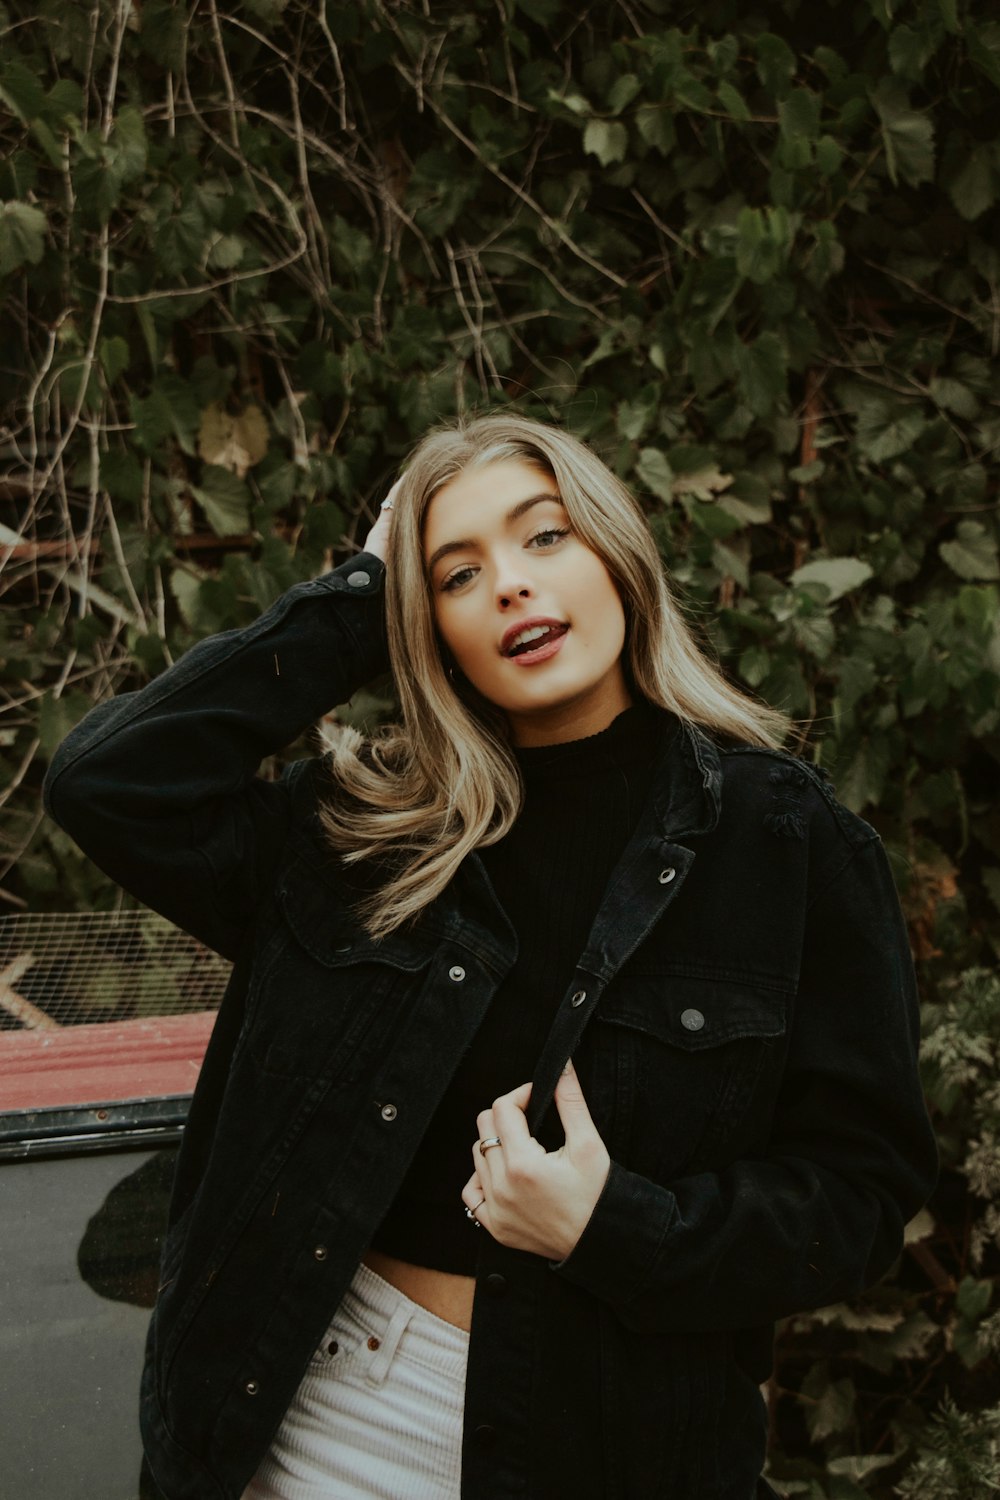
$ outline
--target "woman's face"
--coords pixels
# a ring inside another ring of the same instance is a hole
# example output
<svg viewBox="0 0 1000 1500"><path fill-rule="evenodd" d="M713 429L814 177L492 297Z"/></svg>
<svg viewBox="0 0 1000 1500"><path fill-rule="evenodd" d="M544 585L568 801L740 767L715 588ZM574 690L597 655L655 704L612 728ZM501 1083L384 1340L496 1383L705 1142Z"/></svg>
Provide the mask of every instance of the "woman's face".
<svg viewBox="0 0 1000 1500"><path fill-rule="evenodd" d="M515 743L525 746L559 742L598 733L631 703L621 660L625 634L625 617L619 593L603 561L574 534L553 477L527 462L513 459L467 469L439 490L429 505L424 524L424 554L439 635L468 681L508 717Z"/></svg>

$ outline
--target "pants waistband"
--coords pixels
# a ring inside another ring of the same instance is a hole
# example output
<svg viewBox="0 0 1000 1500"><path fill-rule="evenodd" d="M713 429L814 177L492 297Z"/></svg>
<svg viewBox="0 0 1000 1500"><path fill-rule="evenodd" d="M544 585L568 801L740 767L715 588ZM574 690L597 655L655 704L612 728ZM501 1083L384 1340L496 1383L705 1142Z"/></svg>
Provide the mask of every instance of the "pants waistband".
<svg viewBox="0 0 1000 1500"><path fill-rule="evenodd" d="M371 1336L380 1341L379 1362L387 1368L398 1348L400 1355L458 1379L463 1379L468 1356L469 1334L424 1308L393 1286L364 1263L360 1263L336 1316L353 1319Z"/></svg>

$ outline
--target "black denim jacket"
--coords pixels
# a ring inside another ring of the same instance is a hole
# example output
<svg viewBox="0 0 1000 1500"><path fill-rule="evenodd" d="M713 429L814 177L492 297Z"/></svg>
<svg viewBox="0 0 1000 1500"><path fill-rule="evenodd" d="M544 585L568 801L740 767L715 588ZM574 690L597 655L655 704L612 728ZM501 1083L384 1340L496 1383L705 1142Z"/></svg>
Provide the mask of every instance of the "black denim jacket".
<svg viewBox="0 0 1000 1500"><path fill-rule="evenodd" d="M932 1189L937 1159L917 1077L917 1011L908 945L885 856L873 829L839 805L821 777L783 754L716 746L666 713L653 794L613 877L535 1072L529 1123L537 1129L570 1053L614 1165L578 1246L558 1265L482 1237L467 1374L462 1494L470 1499L748 1500L759 1493L767 1422L758 1386L769 1374L773 1319L853 1295L885 1272L900 1252L903 1227ZM331 790L323 760L298 761L276 782L257 779L258 764L385 667L381 563L366 553L326 576L293 588L252 626L203 641L149 687L95 708L62 745L45 784L48 809L101 867L139 898L235 962L185 1131L142 1392L142 1424L149 1462L166 1500L237 1500L259 1463L459 1061L516 954L516 938L475 855L414 926L373 943L351 916L355 887L318 832L316 801Z"/></svg>

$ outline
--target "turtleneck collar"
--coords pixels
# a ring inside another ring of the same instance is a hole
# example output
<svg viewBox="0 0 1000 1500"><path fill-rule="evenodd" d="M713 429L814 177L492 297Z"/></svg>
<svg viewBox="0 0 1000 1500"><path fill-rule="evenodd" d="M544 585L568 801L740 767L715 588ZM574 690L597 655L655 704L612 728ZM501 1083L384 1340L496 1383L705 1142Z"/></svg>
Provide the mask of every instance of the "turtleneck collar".
<svg viewBox="0 0 1000 1500"><path fill-rule="evenodd" d="M623 711L604 729L591 736L544 746L514 747L514 754L528 788L547 779L563 779L568 776L588 776L609 770L648 764L654 756L667 714L643 699Z"/></svg>

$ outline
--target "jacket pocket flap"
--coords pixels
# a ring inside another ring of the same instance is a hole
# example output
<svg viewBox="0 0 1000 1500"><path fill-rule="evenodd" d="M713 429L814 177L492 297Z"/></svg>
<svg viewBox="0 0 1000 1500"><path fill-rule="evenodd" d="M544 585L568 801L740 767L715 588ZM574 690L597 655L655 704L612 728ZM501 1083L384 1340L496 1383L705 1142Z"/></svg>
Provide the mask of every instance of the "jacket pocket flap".
<svg viewBox="0 0 1000 1500"><path fill-rule="evenodd" d="M610 987L597 1010L595 1018L649 1035L655 1039L690 1052L699 1051L744 1038L773 1039L785 1034L789 994L753 984L711 978L695 979L665 974L620 976Z"/></svg>
<svg viewBox="0 0 1000 1500"><path fill-rule="evenodd" d="M415 972L426 966L432 957L432 948L426 933L422 936L398 930L377 941L365 932L349 905L350 894L301 858L296 858L282 874L276 893L279 908L301 947L325 967L334 968L369 962L384 963L401 970Z"/></svg>

